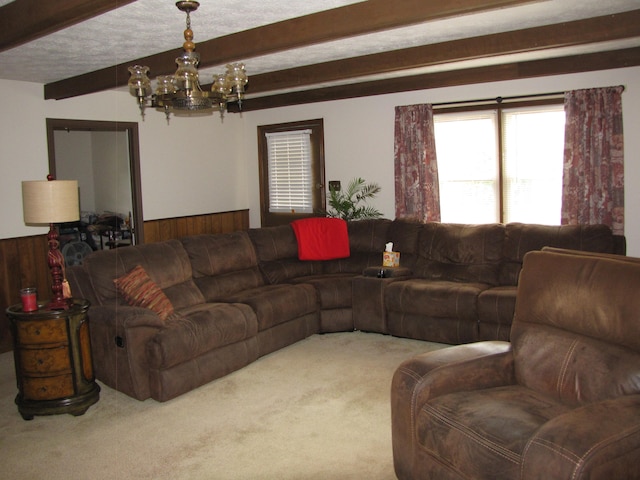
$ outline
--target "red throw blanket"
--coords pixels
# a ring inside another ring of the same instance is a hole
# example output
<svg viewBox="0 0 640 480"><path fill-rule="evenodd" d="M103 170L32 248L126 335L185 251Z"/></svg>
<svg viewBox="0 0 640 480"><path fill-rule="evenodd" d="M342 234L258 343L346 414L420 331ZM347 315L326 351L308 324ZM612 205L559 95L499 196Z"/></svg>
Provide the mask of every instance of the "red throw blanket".
<svg viewBox="0 0 640 480"><path fill-rule="evenodd" d="M340 258L345 258L350 256L349 240L346 221L338 218L317 217L294 220L291 224L296 236L298 245L298 256L300 260L326 260Z"/></svg>

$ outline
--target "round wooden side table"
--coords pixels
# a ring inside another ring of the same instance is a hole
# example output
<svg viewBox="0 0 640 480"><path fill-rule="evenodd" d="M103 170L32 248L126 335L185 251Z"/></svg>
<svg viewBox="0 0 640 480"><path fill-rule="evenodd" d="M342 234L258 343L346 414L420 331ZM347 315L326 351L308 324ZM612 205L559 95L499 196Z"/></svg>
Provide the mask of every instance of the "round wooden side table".
<svg viewBox="0 0 640 480"><path fill-rule="evenodd" d="M15 400L20 414L26 420L31 420L36 415L48 415L66 413L76 416L84 414L88 408L99 400L100 388L95 381L91 352L89 325L87 313L91 302L83 299L72 299L68 310L50 310L43 304L38 305L38 310L31 312L23 312L21 304L10 306L6 311L10 321L14 344L14 354L18 393Z"/></svg>

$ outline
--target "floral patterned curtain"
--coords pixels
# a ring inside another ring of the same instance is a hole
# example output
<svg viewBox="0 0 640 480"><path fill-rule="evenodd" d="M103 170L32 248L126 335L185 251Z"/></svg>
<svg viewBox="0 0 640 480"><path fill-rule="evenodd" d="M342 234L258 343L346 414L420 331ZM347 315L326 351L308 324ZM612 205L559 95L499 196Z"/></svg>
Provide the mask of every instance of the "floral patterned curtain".
<svg viewBox="0 0 640 480"><path fill-rule="evenodd" d="M565 109L566 117L562 206L562 224L589 224L602 223L610 226L615 234L624 234L624 166L622 109L621 97L624 87L614 87L580 90L565 93Z"/></svg>
<svg viewBox="0 0 640 480"><path fill-rule="evenodd" d="M440 221L440 209L437 164L435 142L432 105L427 104L401 106L395 107L395 145L394 149L395 167L395 194L396 218L412 219L422 221Z"/></svg>

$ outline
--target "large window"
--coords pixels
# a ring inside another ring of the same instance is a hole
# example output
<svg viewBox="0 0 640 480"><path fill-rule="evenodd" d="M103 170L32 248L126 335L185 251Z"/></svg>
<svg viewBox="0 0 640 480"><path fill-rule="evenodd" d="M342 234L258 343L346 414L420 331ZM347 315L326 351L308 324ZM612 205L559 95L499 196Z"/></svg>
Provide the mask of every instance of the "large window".
<svg viewBox="0 0 640 480"><path fill-rule="evenodd" d="M561 216L562 180L565 118L563 105L558 103L547 105L525 106L507 106L488 110L458 111L451 113L435 113L434 119L440 193L441 215L442 222L463 223L521 222L559 225Z"/></svg>
<svg viewBox="0 0 640 480"><path fill-rule="evenodd" d="M324 209L325 195L324 191L323 120L315 120L258 127L258 135L260 166L261 204L261 226L277 225L287 223L297 218L312 216L316 212Z"/></svg>

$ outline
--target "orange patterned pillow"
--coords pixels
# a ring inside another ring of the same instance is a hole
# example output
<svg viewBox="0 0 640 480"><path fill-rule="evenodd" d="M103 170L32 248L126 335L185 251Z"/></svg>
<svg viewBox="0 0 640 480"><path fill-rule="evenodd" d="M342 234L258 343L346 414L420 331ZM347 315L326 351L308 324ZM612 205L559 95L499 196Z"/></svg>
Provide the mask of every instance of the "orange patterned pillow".
<svg viewBox="0 0 640 480"><path fill-rule="evenodd" d="M148 275L142 266L138 265L135 268L126 274L114 280L116 288L131 306L137 306L150 309L159 315L163 321L174 312L173 306L168 298L153 280Z"/></svg>

